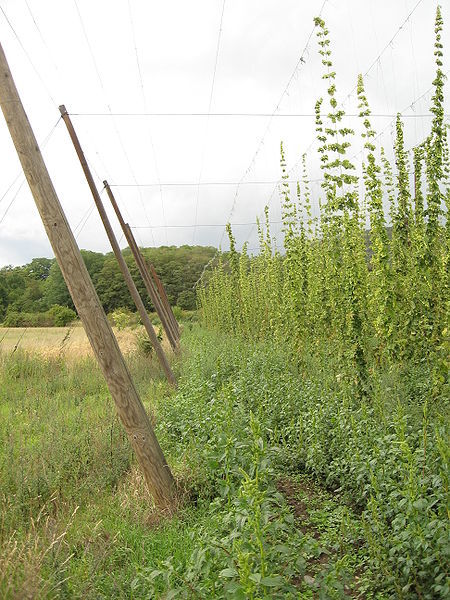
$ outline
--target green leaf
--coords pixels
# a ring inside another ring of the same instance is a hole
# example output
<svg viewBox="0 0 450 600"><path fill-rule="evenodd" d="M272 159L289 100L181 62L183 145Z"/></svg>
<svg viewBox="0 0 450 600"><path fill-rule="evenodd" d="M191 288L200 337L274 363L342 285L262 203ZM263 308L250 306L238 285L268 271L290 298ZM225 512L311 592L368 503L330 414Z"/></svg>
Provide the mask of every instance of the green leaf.
<svg viewBox="0 0 450 600"><path fill-rule="evenodd" d="M219 573L219 577L228 578L236 577L238 574L235 568L226 568Z"/></svg>
<svg viewBox="0 0 450 600"><path fill-rule="evenodd" d="M269 576L261 579L260 584L266 587L276 587L281 585L285 582L281 576Z"/></svg>

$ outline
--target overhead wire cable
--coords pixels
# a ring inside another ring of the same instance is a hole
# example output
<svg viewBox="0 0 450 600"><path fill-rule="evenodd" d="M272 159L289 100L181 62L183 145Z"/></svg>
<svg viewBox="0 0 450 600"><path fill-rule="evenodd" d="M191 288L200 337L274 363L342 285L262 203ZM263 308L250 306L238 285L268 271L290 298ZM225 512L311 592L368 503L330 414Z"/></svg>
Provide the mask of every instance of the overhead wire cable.
<svg viewBox="0 0 450 600"><path fill-rule="evenodd" d="M37 22L37 20L29 4L28 0L24 0L28 11L31 18L33 22L34 26L37 31L42 44L44 47L57 73L61 82L61 75L58 66L53 59L52 53ZM102 181L94 165L91 162L91 167L95 175L100 182ZM104 164L97 150L96 153L103 165ZM96 73L99 73L98 68Z"/></svg>
<svg viewBox="0 0 450 600"><path fill-rule="evenodd" d="M311 118L315 117L315 113L271 113L233 112L212 113L196 112L139 112L97 113L70 112L70 116L83 117L168 117L203 117L236 118L234 117L243 118ZM375 113L370 116L378 118L390 118L396 116L391 113ZM429 117L434 116L430 113L423 114L409 115L410 118ZM359 117L359 113L346 113L342 118L354 118Z"/></svg>
<svg viewBox="0 0 450 600"><path fill-rule="evenodd" d="M233 199L231 209L227 221L230 221L234 212L242 183L253 167L260 152L270 128L273 119L276 113L278 113L280 106L300 68L305 62L305 57L316 27L315 23L310 32L305 45L286 84L274 109L270 116L262 137L261 138L258 144L255 152L247 168L242 176L240 181L237 185ZM328 0L324 0L318 15L320 18ZM221 246L226 230L224 229L221 236L219 246Z"/></svg>
<svg viewBox="0 0 450 600"><path fill-rule="evenodd" d="M8 205L5 210L1 218L0 219L0 225L2 224L10 209L16 200L24 185L26 180L24 179L23 179Z"/></svg>
<svg viewBox="0 0 450 600"><path fill-rule="evenodd" d="M88 216L93 211L94 205L90 205L87 209L83 214L77 225L74 227L73 232L75 236L76 238L77 236L77 231L84 221Z"/></svg>
<svg viewBox="0 0 450 600"><path fill-rule="evenodd" d="M237 185L233 199L231 209L227 221L230 221L234 212L240 188L247 176L251 171L264 144L265 139L270 129L270 126L275 115L279 110L281 104L300 68L305 62L305 56L307 52L316 27L315 23L308 37L305 45L286 84L276 105L269 117L269 120L249 164ZM214 261L219 251L219 249L204 267L198 279L192 288L196 288L210 264ZM318 16L321 16L328 0L324 0ZM222 232L219 245L220 250L226 230L225 227Z"/></svg>
<svg viewBox="0 0 450 600"><path fill-rule="evenodd" d="M368 68L363 74L363 79L365 79L386 51L390 48L392 49L392 45L394 41L401 32L406 24L417 9L425 0L418 0L418 1L413 8L402 22L394 34L372 62ZM355 85L340 104L341 107L357 90L357 85Z"/></svg>
<svg viewBox="0 0 450 600"><path fill-rule="evenodd" d="M78 238L82 230L91 216L95 207L95 204L90 204L90 205L83 215L81 219L74 229L75 240ZM85 159L89 166L94 172L94 174L98 181L102 184L102 181L100 177L93 164L89 161L88 157L85 152ZM80 228L79 233L75 233L78 228ZM104 188L103 187L100 193L102 193Z"/></svg>
<svg viewBox="0 0 450 600"><path fill-rule="evenodd" d="M48 45L42 32L39 26L36 18L29 4L28 0L24 0L28 11L31 18L33 22L35 28L38 34L42 44L46 51L59 77L60 77L60 72L58 66L53 58L52 52Z"/></svg>
<svg viewBox="0 0 450 600"><path fill-rule="evenodd" d="M207 118L204 135L199 176L195 204L195 223L197 222L198 216L198 210L200 195L200 185L203 173L205 156L208 136L208 132L209 120L212 106L214 91L217 69L223 25L223 20L225 9L226 0L223 0L218 34L212 80L209 99ZM194 227L192 242L194 244L195 240L196 230Z"/></svg>
<svg viewBox="0 0 450 600"><path fill-rule="evenodd" d="M74 235L76 240L78 240L79 236L80 236L82 231L86 225L94 211L94 205L91 205L85 215L86 215L83 219L79 224L79 229L76 233L74 229Z"/></svg>
<svg viewBox="0 0 450 600"><path fill-rule="evenodd" d="M20 185L4 212L0 220L0 225L2 224L9 211L18 197L20 192L26 181L24 174L23 176L23 180ZM56 123L52 127L47 135L43 140L40 145L44 148L46 147L57 127L62 117L59 117ZM14 179L13 185L9 186L8 191L11 189L15 182L17 182L21 174ZM3 194L2 201L4 197L7 194Z"/></svg>
<svg viewBox="0 0 450 600"><path fill-rule="evenodd" d="M181 187L198 186L198 182L153 182L155 183L129 184L123 184L119 183L115 184L110 184L110 187L155 187L160 185L165 186L179 186ZM201 186L235 186L239 182L233 181L205 181L200 183ZM280 180L270 180L268 181L250 181L242 182L241 185L272 185L278 183ZM296 183L296 180L291 180L287 183ZM323 181L322 177L319 181Z"/></svg>
<svg viewBox="0 0 450 600"><path fill-rule="evenodd" d="M419 83L417 73L418 73L417 62L414 47L413 38L412 23L413 22L409 21L409 35L411 55L414 66L412 82L413 98L419 93ZM415 133L415 137L418 138L417 125L417 121L414 122ZM423 120L421 121L422 129L422 133L424 137ZM407 1L405 0L405 5Z"/></svg>
<svg viewBox="0 0 450 600"><path fill-rule="evenodd" d="M227 224L216 224L218 223L210 224L206 224L177 224L167 225L168 229L169 228L183 229L187 228L200 227L206 227L204 228L213 227L225 227ZM252 225L257 223L252 221L252 222L233 223L233 227L238 226L247 226ZM145 229L149 226L144 226L134 225L131 229ZM151 228L157 229L165 227L166 225L152 225ZM269 224L277 225L282 224L282 221L270 221Z"/></svg>
<svg viewBox="0 0 450 600"><path fill-rule="evenodd" d="M135 54L138 75L143 103L144 112L147 112L147 101L146 97L142 71L139 56L137 45L135 29L131 4L131 0L128 0L128 7L130 22L132 36ZM156 151L153 138L150 127L149 126L148 131L155 169L156 177L159 182L160 179L159 170ZM162 187L159 189L163 221L166 222L163 193ZM165 235L166 239L166 243L168 244L167 231Z"/></svg>
<svg viewBox="0 0 450 600"><path fill-rule="evenodd" d="M106 95L106 91L100 71L90 42L81 12L80 12L77 0L73 0L80 23L81 27L89 52L105 101L106 106L109 112L112 114L112 110ZM115 132L132 176L133 180L137 183L136 177L132 165L116 123L114 117L112 119ZM139 191L139 196L145 217L149 225L151 224L147 212L140 189ZM153 245L155 244L153 236L152 235Z"/></svg>
<svg viewBox="0 0 450 600"><path fill-rule="evenodd" d="M289 88L292 81L300 66L305 62L304 57L308 49L317 26L314 23L302 52L284 90L266 127L263 137L262 137L255 153L248 167L236 189L235 194L228 219L226 220L230 222L235 208L240 188L246 176L250 171L255 162L261 148L264 142L265 137L269 131L271 122L277 112L282 101ZM327 0L323 2L318 16L321 17L323 13ZM219 246L221 246L226 230L224 229L221 236ZM206 265L198 281L200 281L208 265ZM248 239L253 231L254 227L252 224L252 228L247 239Z"/></svg>
<svg viewBox="0 0 450 600"><path fill-rule="evenodd" d="M9 186L7 188L3 194L0 198L0 205L4 199L8 194L9 192L20 179L24 177L23 172L24 171L20 171Z"/></svg>
<svg viewBox="0 0 450 600"><path fill-rule="evenodd" d="M32 68L41 83L54 106L58 106L50 90L30 56L23 43L20 37L12 24L5 11L3 7L0 4L0 9L8 25L12 31L20 46Z"/></svg>
<svg viewBox="0 0 450 600"><path fill-rule="evenodd" d="M78 239L81 234L82 231L86 225L94 211L95 207L95 204L92 204L89 208L85 215L81 220L78 225L79 229L75 236L75 239ZM100 193L101 194L102 194L105 188L103 188Z"/></svg>

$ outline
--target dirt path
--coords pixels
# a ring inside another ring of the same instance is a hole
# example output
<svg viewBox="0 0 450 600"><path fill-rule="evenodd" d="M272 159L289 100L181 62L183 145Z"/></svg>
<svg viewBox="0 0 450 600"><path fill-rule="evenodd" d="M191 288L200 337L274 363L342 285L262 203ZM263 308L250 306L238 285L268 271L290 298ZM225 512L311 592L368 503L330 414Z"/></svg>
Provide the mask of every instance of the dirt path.
<svg viewBox="0 0 450 600"><path fill-rule="evenodd" d="M341 598L365 598L363 581L362 582L366 559L362 524L358 516L335 495L326 492L305 475L282 478L278 481L277 488L284 496L294 516L296 526L309 541L305 555L305 575L296 582L301 592L308 598L336 597Z"/></svg>

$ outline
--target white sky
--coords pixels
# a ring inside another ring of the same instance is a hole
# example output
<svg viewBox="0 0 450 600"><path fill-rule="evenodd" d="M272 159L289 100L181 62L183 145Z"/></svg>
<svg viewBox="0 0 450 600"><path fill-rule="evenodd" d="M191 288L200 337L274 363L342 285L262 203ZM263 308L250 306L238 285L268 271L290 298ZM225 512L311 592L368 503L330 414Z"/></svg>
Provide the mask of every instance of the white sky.
<svg viewBox="0 0 450 600"><path fill-rule="evenodd" d="M278 194L274 184L196 186L200 178L202 182L268 182L279 180L279 143L283 140L290 169L314 140L314 117L251 117L111 116L107 113L208 113L223 0L150 0L0 0L0 39L28 115L39 142L44 140L59 118L58 104L66 104L98 183L105 179L116 185L192 183L188 186L114 187L120 206L142 245L201 244L227 247L222 227L231 217L239 247L248 238L250 247L257 246L255 227L249 225L270 199L272 233L277 234L280 215ZM277 114L313 114L316 98L325 92L315 33L296 72L295 69L324 0L225 0L221 37L211 107L211 113L273 113L281 99ZM430 118L418 116L429 112L430 93L411 105L430 88L434 74L433 51L436 0L360 0L326 0L323 15L330 31L339 102L355 89L357 73L369 71L364 83L373 114L393 115L397 110L416 117L405 119L406 147L420 141L428 134ZM5 193L21 169L4 120L0 117L0 265L25 263L35 256L54 256L26 183L18 191L23 176ZM42 152L72 229L82 223L93 201L66 130L61 120ZM99 218L94 210L77 237L81 248L104 252L110 249ZM372 122L378 132L386 129L379 142L387 148L392 147L392 118L373 117ZM450 21L450 0L442 0L444 53ZM311 179L320 178L314 147L308 160ZM354 93L344 103L348 114L357 112ZM359 120L349 116L348 123L359 131ZM115 231L121 237L118 224L107 206ZM317 203L320 183L311 186ZM103 113L108 116L82 116L75 113ZM357 138L352 154L360 149ZM299 169L293 169L292 178L298 177ZM246 172L258 148L256 159Z"/></svg>

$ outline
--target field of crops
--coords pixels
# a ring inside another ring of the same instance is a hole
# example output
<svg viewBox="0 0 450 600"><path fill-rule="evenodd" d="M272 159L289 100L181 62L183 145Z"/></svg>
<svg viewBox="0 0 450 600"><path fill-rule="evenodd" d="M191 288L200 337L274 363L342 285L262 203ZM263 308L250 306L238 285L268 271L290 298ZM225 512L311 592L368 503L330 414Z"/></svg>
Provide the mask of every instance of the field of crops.
<svg viewBox="0 0 450 600"><path fill-rule="evenodd" d="M343 125L344 111L338 104L329 33L322 18L315 21L328 98L317 100L315 120L322 174L320 213L314 217L306 160L295 198L289 188L284 150L281 144L283 250L278 249L270 231L269 212L258 226L260 246L257 255L237 251L232 226L227 225L230 252L218 252L198 285L198 313L183 322L180 352L171 352L166 339L163 344L178 382L176 389L167 382L155 355L127 323L129 312L117 310L123 321L117 335L129 369L176 482L176 502L172 512L155 507L82 327L0 329L0 598L263 599L450 599L449 472L449 353L450 159L443 103L442 18L438 8L435 25L435 73L431 103L432 125L424 141L413 149L411 162L404 143L402 119L397 116L393 164L376 148L369 104L360 75L357 89L365 150L361 181L348 151L355 132Z"/></svg>

